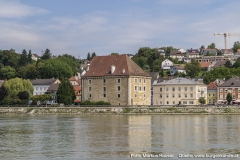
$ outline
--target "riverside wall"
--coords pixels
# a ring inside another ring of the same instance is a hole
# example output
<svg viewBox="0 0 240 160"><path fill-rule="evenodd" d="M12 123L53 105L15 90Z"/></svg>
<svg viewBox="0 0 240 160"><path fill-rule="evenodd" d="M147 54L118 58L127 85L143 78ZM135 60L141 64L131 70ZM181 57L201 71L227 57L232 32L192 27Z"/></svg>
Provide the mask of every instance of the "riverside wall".
<svg viewBox="0 0 240 160"><path fill-rule="evenodd" d="M138 115L145 114L153 115L158 114L200 114L209 115L230 114L240 114L240 107L236 106L220 107L210 106L206 107L0 107L0 114L19 114L40 115L45 115L49 114L50 115L71 114L75 115L88 114L120 114L118 115L127 114L134 114Z"/></svg>

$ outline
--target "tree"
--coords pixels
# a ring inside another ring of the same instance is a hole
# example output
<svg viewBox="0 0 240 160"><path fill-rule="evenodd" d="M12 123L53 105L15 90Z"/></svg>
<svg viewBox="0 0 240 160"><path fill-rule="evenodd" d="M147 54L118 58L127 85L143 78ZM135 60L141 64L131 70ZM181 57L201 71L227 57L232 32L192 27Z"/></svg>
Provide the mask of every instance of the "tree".
<svg viewBox="0 0 240 160"><path fill-rule="evenodd" d="M27 56L28 60L28 64L32 62L32 54L30 49Z"/></svg>
<svg viewBox="0 0 240 160"><path fill-rule="evenodd" d="M229 105L232 100L232 95L229 93L228 92L226 99L228 103Z"/></svg>
<svg viewBox="0 0 240 160"><path fill-rule="evenodd" d="M25 49L21 52L23 53L20 55L19 64L20 66L24 66L27 65L28 61L28 57L27 52Z"/></svg>
<svg viewBox="0 0 240 160"><path fill-rule="evenodd" d="M208 45L208 48L211 49L215 49L216 47L215 43L210 43L212 44Z"/></svg>
<svg viewBox="0 0 240 160"><path fill-rule="evenodd" d="M227 60L225 64L225 67L230 68L232 67L232 64L230 60Z"/></svg>
<svg viewBox="0 0 240 160"><path fill-rule="evenodd" d="M198 102L202 105L206 103L206 101L204 97L200 97L198 100Z"/></svg>
<svg viewBox="0 0 240 160"><path fill-rule="evenodd" d="M2 85L0 88L0 101L2 101L8 94L8 92L6 88Z"/></svg>
<svg viewBox="0 0 240 160"><path fill-rule="evenodd" d="M236 42L234 42L233 49L234 52L237 52L238 49L240 49L240 42L238 41Z"/></svg>
<svg viewBox="0 0 240 160"><path fill-rule="evenodd" d="M28 100L29 98L29 93L26 91L20 91L17 96L18 96L20 100Z"/></svg>
<svg viewBox="0 0 240 160"><path fill-rule="evenodd" d="M0 78L3 79L10 79L15 77L16 76L16 72L15 69L9 66L4 66L6 67L1 68L0 73Z"/></svg>
<svg viewBox="0 0 240 160"><path fill-rule="evenodd" d="M87 60L89 60L90 62L91 58L90 53L89 51L87 55Z"/></svg>
<svg viewBox="0 0 240 160"><path fill-rule="evenodd" d="M4 99L7 104L17 104L22 101L18 98L18 93L22 91L24 91L28 92L29 96L31 97L33 93L34 88L33 87L31 82L29 81L31 80L24 80L20 78L15 78L4 82L3 85L7 89L8 93L7 97L4 98L6 99Z"/></svg>
<svg viewBox="0 0 240 160"><path fill-rule="evenodd" d="M46 49L44 53L41 58L41 59L46 60L51 58L52 56L52 54L49 49Z"/></svg>
<svg viewBox="0 0 240 160"><path fill-rule="evenodd" d="M196 77L201 70L199 62L195 60L192 60L191 63L187 63L185 66L186 74L191 77L191 78Z"/></svg>
<svg viewBox="0 0 240 160"><path fill-rule="evenodd" d="M200 53L202 53L202 50L206 48L205 47L203 44L199 49Z"/></svg>
<svg viewBox="0 0 240 160"><path fill-rule="evenodd" d="M73 86L71 84L68 79L64 79L66 80L62 80L59 86L57 93L57 102L60 103L64 103L66 105L74 104L73 103L76 97L75 94Z"/></svg>
<svg viewBox="0 0 240 160"><path fill-rule="evenodd" d="M94 51L91 56L91 60L94 59L92 58L96 56L96 53Z"/></svg>

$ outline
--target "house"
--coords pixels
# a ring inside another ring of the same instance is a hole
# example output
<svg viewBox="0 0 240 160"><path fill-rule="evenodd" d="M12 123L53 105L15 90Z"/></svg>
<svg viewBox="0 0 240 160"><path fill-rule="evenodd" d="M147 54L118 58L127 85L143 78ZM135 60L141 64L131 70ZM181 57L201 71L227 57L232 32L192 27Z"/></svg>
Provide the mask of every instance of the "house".
<svg viewBox="0 0 240 160"><path fill-rule="evenodd" d="M159 83L157 83L153 84L153 105L175 105L179 104L188 105L197 105L199 104L198 99L201 97L205 97L203 98L207 99L207 86L201 82L199 81L194 81L190 79L184 78L176 78L170 80Z"/></svg>
<svg viewBox="0 0 240 160"><path fill-rule="evenodd" d="M171 51L170 53L170 57L172 58L176 58L179 60L177 61L182 61L182 57L183 59L185 55L181 52L179 51Z"/></svg>
<svg viewBox="0 0 240 160"><path fill-rule="evenodd" d="M180 49L176 50L182 53L186 53L186 51L182 48L178 48Z"/></svg>
<svg viewBox="0 0 240 160"><path fill-rule="evenodd" d="M46 93L51 95L52 98L51 101L48 101L48 104L57 103L57 92L59 85L59 83L52 83L47 90Z"/></svg>
<svg viewBox="0 0 240 160"><path fill-rule="evenodd" d="M218 68L224 66L225 66L225 65L227 61L228 60L218 60L220 61L216 61L216 63L210 68Z"/></svg>
<svg viewBox="0 0 240 160"><path fill-rule="evenodd" d="M40 95L45 94L48 90L48 89L51 85L52 84L57 84L62 83L57 79L34 79L36 80L31 80L32 86L33 84L34 90L33 95Z"/></svg>
<svg viewBox="0 0 240 160"><path fill-rule="evenodd" d="M200 58L196 59L196 61L201 62L211 62L211 63L215 61L224 60L230 60L230 58L222 56L203 56Z"/></svg>
<svg viewBox="0 0 240 160"><path fill-rule="evenodd" d="M191 63L192 60L196 58L190 58L184 57L183 59L182 57L182 62L187 63Z"/></svg>
<svg viewBox="0 0 240 160"><path fill-rule="evenodd" d="M234 54L234 53L233 49L221 49L221 54L225 56L233 56Z"/></svg>
<svg viewBox="0 0 240 160"><path fill-rule="evenodd" d="M219 89L217 89L220 85L224 83L225 81L221 79L217 79L213 82L210 82L207 87L207 91L208 97L207 95L208 99L207 104L216 104L217 102L218 97L217 96L217 90Z"/></svg>
<svg viewBox="0 0 240 160"><path fill-rule="evenodd" d="M40 57L36 54L32 54L32 58L31 56L32 60L37 61L39 58Z"/></svg>
<svg viewBox="0 0 240 160"><path fill-rule="evenodd" d="M79 104L81 101L81 80L80 75L76 76L72 76L70 79L69 77L69 80L72 85L73 86L76 98L74 101L75 104Z"/></svg>
<svg viewBox="0 0 240 160"><path fill-rule="evenodd" d="M202 49L200 54L205 56L209 54L216 55L217 55L217 50L216 49L212 49L206 48L208 49Z"/></svg>
<svg viewBox="0 0 240 160"><path fill-rule="evenodd" d="M209 66L213 63L209 62L201 62L199 63L201 68L201 69L206 71L210 71L210 70Z"/></svg>
<svg viewBox="0 0 240 160"><path fill-rule="evenodd" d="M170 66L173 66L173 62L168 59L164 60L161 64L161 68L165 70L170 70Z"/></svg>
<svg viewBox="0 0 240 160"><path fill-rule="evenodd" d="M89 69L82 77L82 102L87 100L92 101L102 101L109 102L113 105L150 105L151 101L151 76L140 68L137 64L126 55L123 54L121 55L96 56L92 60L90 64Z"/></svg>
<svg viewBox="0 0 240 160"><path fill-rule="evenodd" d="M230 93L232 97L232 102L235 103L240 103L240 78L237 76L233 76L233 77L226 81L222 84L219 86L218 87L217 94L218 94L217 98L218 96L218 103L226 103L227 94Z"/></svg>
<svg viewBox="0 0 240 160"><path fill-rule="evenodd" d="M199 58L200 56L199 57L199 53L198 49L194 49L190 48L192 49L187 49L186 53L186 57L189 58Z"/></svg>
<svg viewBox="0 0 240 160"><path fill-rule="evenodd" d="M178 73L182 73L186 74L186 71L184 67L182 66L171 66L170 69L170 74L171 76L175 75L178 71Z"/></svg>
<svg viewBox="0 0 240 160"><path fill-rule="evenodd" d="M152 100L153 96L153 90L152 86L154 82L154 81L159 79L159 72L150 72L149 74L151 77L151 106L152 104L153 98Z"/></svg>

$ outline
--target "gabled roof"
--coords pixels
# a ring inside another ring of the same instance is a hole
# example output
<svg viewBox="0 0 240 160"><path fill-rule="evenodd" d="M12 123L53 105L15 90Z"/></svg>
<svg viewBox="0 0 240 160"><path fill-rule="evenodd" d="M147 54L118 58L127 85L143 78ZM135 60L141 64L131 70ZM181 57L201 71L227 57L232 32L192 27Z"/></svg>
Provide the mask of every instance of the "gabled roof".
<svg viewBox="0 0 240 160"><path fill-rule="evenodd" d="M170 56L173 55L177 55L184 56L184 54L182 52L178 51L172 51L170 52Z"/></svg>
<svg viewBox="0 0 240 160"><path fill-rule="evenodd" d="M198 49L187 49L187 53L192 54L198 54L199 53Z"/></svg>
<svg viewBox="0 0 240 160"><path fill-rule="evenodd" d="M81 87L77 85L73 85L74 90L77 91L81 90Z"/></svg>
<svg viewBox="0 0 240 160"><path fill-rule="evenodd" d="M74 81L78 83L78 85L81 85L81 81L80 77L75 76L71 76L73 77L69 78L69 81Z"/></svg>
<svg viewBox="0 0 240 160"><path fill-rule="evenodd" d="M226 49L221 49L222 52L232 52L233 53L234 52L233 49L228 49L224 50Z"/></svg>
<svg viewBox="0 0 240 160"><path fill-rule="evenodd" d="M212 82L208 84L207 89L210 90L217 90L218 84L214 82Z"/></svg>
<svg viewBox="0 0 240 160"><path fill-rule="evenodd" d="M226 81L221 85L219 86L222 87L240 87L240 78L237 76L233 76L233 77Z"/></svg>
<svg viewBox="0 0 240 160"><path fill-rule="evenodd" d="M89 67L89 71L86 72L83 77L90 77L109 76L145 76L150 77L150 75L146 72L141 69L138 65L125 54L121 54L123 55L119 55L99 56L95 56L92 60ZM115 68L113 73L111 73L111 67Z"/></svg>
<svg viewBox="0 0 240 160"><path fill-rule="evenodd" d="M32 85L50 85L56 81L58 79L34 79L36 80L31 80Z"/></svg>
<svg viewBox="0 0 240 160"><path fill-rule="evenodd" d="M173 79L166 81L156 84L153 85L174 85L179 84L177 85L182 84L190 84L188 85L193 84L204 84L197 81L192 80L185 78L176 78L174 79Z"/></svg>
<svg viewBox="0 0 240 160"><path fill-rule="evenodd" d="M48 89L47 91L57 91L59 86L59 84L56 84L52 83Z"/></svg>
<svg viewBox="0 0 240 160"><path fill-rule="evenodd" d="M225 65L226 61L227 60L220 60L218 61L217 61L215 65L214 64L213 68L217 68Z"/></svg>
<svg viewBox="0 0 240 160"><path fill-rule="evenodd" d="M208 68L211 64L211 62L198 62L200 63L200 67L203 68Z"/></svg>

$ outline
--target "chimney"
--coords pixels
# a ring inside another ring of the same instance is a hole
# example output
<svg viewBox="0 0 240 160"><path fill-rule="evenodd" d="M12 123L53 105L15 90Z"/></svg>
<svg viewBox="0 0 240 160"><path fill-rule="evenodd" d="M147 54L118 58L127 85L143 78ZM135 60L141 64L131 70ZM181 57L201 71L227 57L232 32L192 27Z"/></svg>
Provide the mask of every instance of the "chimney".
<svg viewBox="0 0 240 160"><path fill-rule="evenodd" d="M90 64L87 64L86 72L87 71L89 71L89 68Z"/></svg>
<svg viewBox="0 0 240 160"><path fill-rule="evenodd" d="M125 73L125 69L122 69L122 73Z"/></svg>
<svg viewBox="0 0 240 160"><path fill-rule="evenodd" d="M115 70L115 66L113 65L111 65L111 74L113 74Z"/></svg>

